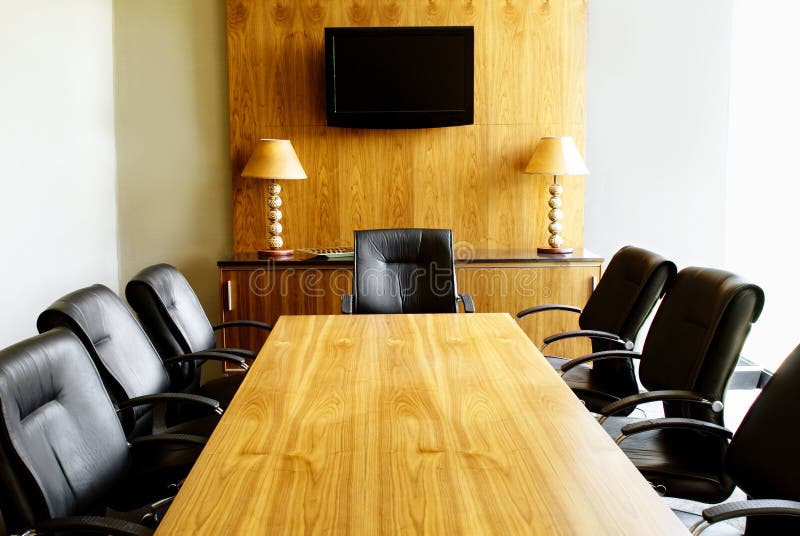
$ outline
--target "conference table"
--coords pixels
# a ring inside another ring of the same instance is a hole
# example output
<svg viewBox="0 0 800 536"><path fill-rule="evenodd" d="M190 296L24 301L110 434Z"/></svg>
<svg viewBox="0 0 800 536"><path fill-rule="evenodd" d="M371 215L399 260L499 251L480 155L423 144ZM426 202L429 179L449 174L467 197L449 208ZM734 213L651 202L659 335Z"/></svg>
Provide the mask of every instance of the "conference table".
<svg viewBox="0 0 800 536"><path fill-rule="evenodd" d="M158 529L157 534L416 534L637 535L688 534L682 525L537 350L508 314L438 314L434 315L369 315L281 316Z"/></svg>

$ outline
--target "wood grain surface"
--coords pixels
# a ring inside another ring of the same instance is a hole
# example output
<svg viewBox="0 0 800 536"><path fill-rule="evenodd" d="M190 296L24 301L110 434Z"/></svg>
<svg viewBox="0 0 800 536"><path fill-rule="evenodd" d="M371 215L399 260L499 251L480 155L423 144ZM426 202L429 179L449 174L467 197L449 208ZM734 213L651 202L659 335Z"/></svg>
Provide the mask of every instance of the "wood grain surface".
<svg viewBox="0 0 800 536"><path fill-rule="evenodd" d="M158 534L476 534L616 535L685 534L684 528L546 362L511 318L506 314L282 316L158 530Z"/></svg>
<svg viewBox="0 0 800 536"><path fill-rule="evenodd" d="M288 247L352 245L352 230L387 227L451 227L456 241L466 242L477 248L528 248L547 244L548 177L526 175L522 172L540 136L570 135L584 148L587 0L272 0L227 0L231 164L232 168L234 251L246 252L265 247L265 182L239 176L258 138L290 138L309 180L283 182L284 236ZM325 112L324 51L323 30L330 26L470 25L475 27L475 124L437 129L377 130L326 127ZM583 177L564 177L564 238L568 246L583 247Z"/></svg>

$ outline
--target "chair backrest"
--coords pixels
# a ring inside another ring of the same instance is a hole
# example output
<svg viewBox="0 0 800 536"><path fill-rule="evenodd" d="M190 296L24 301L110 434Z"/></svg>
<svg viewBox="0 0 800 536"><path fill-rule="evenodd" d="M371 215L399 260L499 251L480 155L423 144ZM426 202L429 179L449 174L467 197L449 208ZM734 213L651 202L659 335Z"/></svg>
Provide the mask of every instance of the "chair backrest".
<svg viewBox="0 0 800 536"><path fill-rule="evenodd" d="M639 373L642 385L649 390L675 389L696 391L711 400L723 400L727 386L752 323L758 319L764 304L764 293L759 287L730 272L707 268L690 267L681 270L663 300L650 327L643 349ZM723 424L723 413L714 413L708 406L679 402L666 402L664 406L666 416L696 418L719 424Z"/></svg>
<svg viewBox="0 0 800 536"><path fill-rule="evenodd" d="M797 346L778 369L749 409L729 445L725 460L726 469L733 480L747 495L755 499L780 499L800 501L800 433L800 429L797 424L800 420L800 346ZM800 521L795 518L751 518L747 524L747 534L800 534Z"/></svg>
<svg viewBox="0 0 800 536"><path fill-rule="evenodd" d="M126 439L109 397L87 352L75 335L64 329L55 329L49 332L26 340L0 351L0 459L0 493L8 527L12 531L28 528L35 522L51 518L84 513L111 491L128 470L130 463Z"/></svg>
<svg viewBox="0 0 800 536"><path fill-rule="evenodd" d="M675 279L677 269L674 263L653 252L633 246L625 246L612 257L596 287L587 301L579 318L579 326L583 329L607 331L618 335L625 340L634 341L643 324L655 306ZM595 362L593 372L609 390L609 394L622 397L639 392L633 363L629 360L615 359ZM592 352L614 349L613 345L606 340L594 339L592 343Z"/></svg>
<svg viewBox="0 0 800 536"><path fill-rule="evenodd" d="M354 246L353 313L453 313L458 311L452 236L451 230L443 229L379 229L354 232Z"/></svg>
<svg viewBox="0 0 800 536"><path fill-rule="evenodd" d="M664 294L676 275L677 269L674 263L653 252L633 246L625 246L616 253L609 262L601 278L584 307L579 319L579 324L582 329L602 330L614 333L626 340L634 340L644 322L658 301Z"/></svg>
<svg viewBox="0 0 800 536"><path fill-rule="evenodd" d="M113 399L121 401L140 396L168 391L170 386L169 377L159 356L144 331L120 298L108 288L102 285L94 285L70 293L56 301L46 310L39 315L37 326L40 333L58 327L65 327L74 332L85 346L98 369ZM150 407L138 405L133 414L134 421L138 422L149 415Z"/></svg>
<svg viewBox="0 0 800 536"><path fill-rule="evenodd" d="M163 360L174 356L211 349L217 346L213 328L200 302L190 284L178 269L168 264L157 264L143 269L128 282L125 289L126 299L137 315L142 325ZM199 387L200 369L193 360L188 360L170 368L169 372L173 385L192 391Z"/></svg>

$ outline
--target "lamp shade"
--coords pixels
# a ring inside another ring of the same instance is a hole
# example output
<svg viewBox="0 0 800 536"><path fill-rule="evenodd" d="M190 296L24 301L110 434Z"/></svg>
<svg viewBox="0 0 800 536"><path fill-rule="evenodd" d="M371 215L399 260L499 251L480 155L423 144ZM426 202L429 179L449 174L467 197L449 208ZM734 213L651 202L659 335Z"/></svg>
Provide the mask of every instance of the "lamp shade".
<svg viewBox="0 0 800 536"><path fill-rule="evenodd" d="M245 167L241 174L244 177L267 179L306 179L307 176L289 140L267 139L261 139L256 146Z"/></svg>
<svg viewBox="0 0 800 536"><path fill-rule="evenodd" d="M571 136L564 137L543 137L536 146L533 155L524 171L528 174L557 175L585 175L589 172Z"/></svg>

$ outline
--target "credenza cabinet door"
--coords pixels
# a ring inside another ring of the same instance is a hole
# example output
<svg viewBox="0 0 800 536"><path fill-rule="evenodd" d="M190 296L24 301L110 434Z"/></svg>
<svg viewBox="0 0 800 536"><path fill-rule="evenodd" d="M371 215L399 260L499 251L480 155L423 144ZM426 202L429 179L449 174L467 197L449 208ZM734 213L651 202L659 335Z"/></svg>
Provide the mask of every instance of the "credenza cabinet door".
<svg viewBox="0 0 800 536"><path fill-rule="evenodd" d="M599 262L595 264L575 264L532 266L486 264L456 267L458 292L472 294L477 312L507 312L512 315L528 307L547 304L565 304L583 308L600 276L601 267ZM541 344L543 338L562 331L578 329L578 314L562 311L549 311L531 315L520 320L519 324L537 346ZM549 353L574 357L591 352L590 343L583 338L557 342L547 348Z"/></svg>
<svg viewBox="0 0 800 536"><path fill-rule="evenodd" d="M274 324L281 314L301 315L314 314L336 314L341 312L341 295L351 292L352 270L344 268L304 266L269 269L265 268L220 268L220 284L223 321L240 320L257 320ZM226 329L221 341L225 347L245 348L257 352L263 344L268 334L265 330L247 328Z"/></svg>

